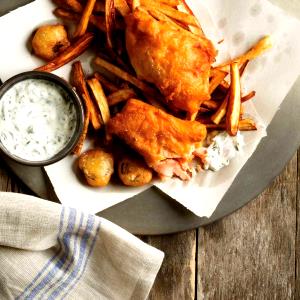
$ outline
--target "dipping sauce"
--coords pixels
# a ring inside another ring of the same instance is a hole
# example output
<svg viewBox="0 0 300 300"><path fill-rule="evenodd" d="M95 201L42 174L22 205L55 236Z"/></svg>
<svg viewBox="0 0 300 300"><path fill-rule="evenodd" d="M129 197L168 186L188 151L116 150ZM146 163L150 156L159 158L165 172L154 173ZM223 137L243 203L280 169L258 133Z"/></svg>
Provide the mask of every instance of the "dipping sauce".
<svg viewBox="0 0 300 300"><path fill-rule="evenodd" d="M66 91L57 84L53 82L41 79L27 79L13 85L0 99L0 140L4 147L12 154L20 158L30 161L41 161L49 159L53 157L65 147L74 133L76 125L76 110L74 105Z"/></svg>
<svg viewBox="0 0 300 300"><path fill-rule="evenodd" d="M229 165L230 161L241 151L244 145L244 141L243 136L238 132L237 136L232 137L226 132L222 132L214 137L209 147L205 148L206 155L203 161L204 165L204 169L207 170L218 171L224 167Z"/></svg>

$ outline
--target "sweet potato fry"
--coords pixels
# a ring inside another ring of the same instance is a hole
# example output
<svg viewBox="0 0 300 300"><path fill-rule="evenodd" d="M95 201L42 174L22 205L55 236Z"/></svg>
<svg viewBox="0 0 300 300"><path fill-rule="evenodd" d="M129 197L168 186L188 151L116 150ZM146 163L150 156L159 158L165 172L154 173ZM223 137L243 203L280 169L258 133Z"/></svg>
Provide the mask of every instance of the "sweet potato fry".
<svg viewBox="0 0 300 300"><path fill-rule="evenodd" d="M252 119L248 118L246 119L240 120L239 125L239 130L244 131L248 131L257 130L257 127L255 123Z"/></svg>
<svg viewBox="0 0 300 300"><path fill-rule="evenodd" d="M255 98L256 92L255 91L251 91L251 92L241 98L241 101L242 103L247 101L253 98L254 96Z"/></svg>
<svg viewBox="0 0 300 300"><path fill-rule="evenodd" d="M116 85L108 80L103 76L100 73L96 72L94 74L95 79L96 78L100 81L101 85L103 85L105 89L112 93L117 92L119 89Z"/></svg>
<svg viewBox="0 0 300 300"><path fill-rule="evenodd" d="M105 3L104 3L101 1L96 1L96 2L94 6L93 12L100 13L98 12L104 13L105 11Z"/></svg>
<svg viewBox="0 0 300 300"><path fill-rule="evenodd" d="M182 2L177 5L178 12L179 11L189 14L193 16L193 14L186 4L185 1L180 1ZM191 33L201 36L205 35L204 34L204 33L199 23L198 26L194 26L190 25L188 27Z"/></svg>
<svg viewBox="0 0 300 300"><path fill-rule="evenodd" d="M241 97L240 76L239 70L238 63L236 62L231 65L231 71L230 76L231 74L230 96L228 102L226 117L226 127L227 131L231 136L235 136L237 133L239 126L240 111L241 105Z"/></svg>
<svg viewBox="0 0 300 300"><path fill-rule="evenodd" d="M200 107L198 111L198 113L209 113L212 111L209 109L204 107ZM192 116L191 119L193 119ZM194 114L196 114L195 112Z"/></svg>
<svg viewBox="0 0 300 300"><path fill-rule="evenodd" d="M141 6L140 0L132 0L132 11L138 7Z"/></svg>
<svg viewBox="0 0 300 300"><path fill-rule="evenodd" d="M257 128L255 122L251 119L244 119L239 121L239 130L242 131L250 131L257 130ZM226 125L225 123L217 124L213 124L207 123L209 124L202 123L206 125L207 129L218 130L224 130L226 129Z"/></svg>
<svg viewBox="0 0 300 300"><path fill-rule="evenodd" d="M76 22L80 20L80 15L76 13L66 10L62 8L56 8L53 12L55 16L64 20L71 21L76 21ZM106 33L105 20L104 16L97 16L91 15L89 20L89 24L91 24L99 30Z"/></svg>
<svg viewBox="0 0 300 300"><path fill-rule="evenodd" d="M63 8L70 10L71 10L78 13L82 12L83 8L82 4L77 0L52 0L52 2L56 4L58 7Z"/></svg>
<svg viewBox="0 0 300 300"><path fill-rule="evenodd" d="M169 22L169 24L176 28L176 29L186 32L184 33L189 33L195 37L194 33L190 32L186 26L181 26L183 25L179 23L179 24L172 19L170 18L166 15L157 10L151 8L147 8L147 10L150 14L151 15L155 18L159 20Z"/></svg>
<svg viewBox="0 0 300 300"><path fill-rule="evenodd" d="M241 65L248 60L252 60L261 55L266 51L272 47L272 41L270 36L266 36L260 40L257 44L246 53L230 61L220 65L215 68L226 72L229 72L230 66L233 62L237 62L240 66Z"/></svg>
<svg viewBox="0 0 300 300"><path fill-rule="evenodd" d="M80 18L79 14L75 13L63 8L56 8L53 12L53 13L55 16L64 20L71 21L78 21Z"/></svg>
<svg viewBox="0 0 300 300"><path fill-rule="evenodd" d="M96 0L87 0L86 4L82 13L81 19L80 20L78 24L74 34L74 38L78 38L84 35L86 32L90 18L90 17L92 14Z"/></svg>
<svg viewBox="0 0 300 300"><path fill-rule="evenodd" d="M180 0L155 0L155 2L165 4L167 5L175 8L179 5L180 5Z"/></svg>
<svg viewBox="0 0 300 300"><path fill-rule="evenodd" d="M163 111L166 111L166 108L163 106L162 101L158 100L158 98L147 95L149 94L144 93L145 98L146 98L148 103L157 108L158 108Z"/></svg>
<svg viewBox="0 0 300 300"><path fill-rule="evenodd" d="M200 113L204 111L200 111L204 108L201 107L199 111L191 113L187 112L186 120L193 121L195 121L197 117L199 112L200 112Z"/></svg>
<svg viewBox="0 0 300 300"><path fill-rule="evenodd" d="M78 142L77 144L72 151L73 154L78 156L79 154L80 156L88 130L89 120L90 113L89 108L87 105L85 108L85 113L84 120L83 129ZM82 94L82 98L83 98L86 104L88 101L85 94Z"/></svg>
<svg viewBox="0 0 300 300"><path fill-rule="evenodd" d="M216 125L218 124L212 124L211 118L210 116L198 114L196 118L197 121L203 124L208 124L217 126Z"/></svg>
<svg viewBox="0 0 300 300"><path fill-rule="evenodd" d="M201 106L210 110L215 111L219 108L220 104L219 102L212 100L206 100L208 101L204 101Z"/></svg>
<svg viewBox="0 0 300 300"><path fill-rule="evenodd" d="M130 13L131 12L129 7L126 1L127 0L115 0L115 7L118 12L124 17Z"/></svg>
<svg viewBox="0 0 300 300"><path fill-rule="evenodd" d="M227 81L223 80L218 86L225 94L226 92L226 96L222 103L219 107L215 114L211 117L212 121L216 124L219 124L224 116L226 115L226 111L230 94L230 86ZM248 60L244 62L239 69L239 76L242 77L244 73L249 61ZM210 73L214 75L212 76L217 76L217 74L218 70L214 69Z"/></svg>
<svg viewBox="0 0 300 300"><path fill-rule="evenodd" d="M82 54L90 45L93 40L94 36L94 34L90 33L86 33L73 44L70 46L64 51L57 56L57 57L50 61L46 64L41 67L34 69L38 71L51 72L57 69L73 60Z"/></svg>
<svg viewBox="0 0 300 300"><path fill-rule="evenodd" d="M114 48L113 47L112 37L115 26L115 11L114 0L105 0L105 18L106 34L106 38L107 44L110 49Z"/></svg>
<svg viewBox="0 0 300 300"><path fill-rule="evenodd" d="M107 101L109 106L112 106L124 101L126 101L131 98L136 98L136 94L133 89L128 88L126 89L122 89L115 92L111 94L107 97Z"/></svg>
<svg viewBox="0 0 300 300"><path fill-rule="evenodd" d="M209 93L212 94L215 90L223 81L227 75L227 72L219 71L220 70L215 70L215 71L211 79L210 78Z"/></svg>
<svg viewBox="0 0 300 300"><path fill-rule="evenodd" d="M228 103L228 101L230 94L228 91L227 94L225 98L220 106L216 112L211 116L211 120L216 124L219 124L223 118L226 114L227 107Z"/></svg>
<svg viewBox="0 0 300 300"><path fill-rule="evenodd" d="M195 17L191 15L177 10L169 6L162 3L159 4L159 5L152 0L140 0L140 4L145 7L160 11L162 13L173 19L188 25L193 25L197 27L199 26L197 21Z"/></svg>
<svg viewBox="0 0 300 300"><path fill-rule="evenodd" d="M95 64L107 70L116 76L128 82L129 82L150 96L157 96L157 92L152 88L142 81L122 70L116 66L110 63L99 57L96 57L95 61Z"/></svg>
<svg viewBox="0 0 300 300"><path fill-rule="evenodd" d="M106 125L110 118L110 113L108 104L107 99L100 83L96 78L92 78L92 79L87 80L89 86L95 99L100 111L103 122Z"/></svg>
<svg viewBox="0 0 300 300"><path fill-rule="evenodd" d="M92 127L96 130L100 129L101 125L99 115L96 110L95 106L94 106L89 93L86 85L84 71L83 71L81 63L78 61L72 65L71 76L71 84L75 87L78 94L83 95L83 99L87 108L89 112L89 118L91 122Z"/></svg>

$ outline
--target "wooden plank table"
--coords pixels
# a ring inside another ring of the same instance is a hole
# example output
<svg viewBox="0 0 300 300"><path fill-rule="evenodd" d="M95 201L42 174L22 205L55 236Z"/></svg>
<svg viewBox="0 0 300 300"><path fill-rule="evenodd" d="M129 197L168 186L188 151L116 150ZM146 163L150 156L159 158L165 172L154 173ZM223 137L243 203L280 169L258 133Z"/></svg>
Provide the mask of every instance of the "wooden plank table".
<svg viewBox="0 0 300 300"><path fill-rule="evenodd" d="M165 259L150 295L149 299L153 300L166 299L273 299L300 299L300 253L299 221L300 179L300 148L297 154L293 157L280 176L278 176L268 189L245 207L225 218L211 225L199 229L173 235L152 237L150 236L142 237L143 240L165 252ZM7 169L4 165L0 163L0 186L2 191L20 192L30 194L31 192L18 181Z"/></svg>

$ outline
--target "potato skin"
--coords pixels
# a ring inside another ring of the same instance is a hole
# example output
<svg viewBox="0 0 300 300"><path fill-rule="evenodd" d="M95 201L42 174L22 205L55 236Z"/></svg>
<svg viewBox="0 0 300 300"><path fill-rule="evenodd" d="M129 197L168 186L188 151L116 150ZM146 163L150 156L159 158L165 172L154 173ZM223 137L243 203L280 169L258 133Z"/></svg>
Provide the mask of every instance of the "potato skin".
<svg viewBox="0 0 300 300"><path fill-rule="evenodd" d="M90 186L97 187L102 187L106 186L109 182L112 175L114 171L114 160L112 154L106 152L101 149L92 149L94 150L89 150L83 153L79 158L78 164L79 168L83 173L85 177L87 182Z"/></svg>
<svg viewBox="0 0 300 300"><path fill-rule="evenodd" d="M54 58L61 52L71 45L70 44L67 33L64 26L60 24L54 25L47 25L39 27L35 33L32 39L32 46L34 54L48 61Z"/></svg>
<svg viewBox="0 0 300 300"><path fill-rule="evenodd" d="M135 187L142 186L149 183L152 179L152 171L142 160L136 159L129 157L123 157L118 163L118 173L119 177L123 183L123 184L127 186L131 186Z"/></svg>

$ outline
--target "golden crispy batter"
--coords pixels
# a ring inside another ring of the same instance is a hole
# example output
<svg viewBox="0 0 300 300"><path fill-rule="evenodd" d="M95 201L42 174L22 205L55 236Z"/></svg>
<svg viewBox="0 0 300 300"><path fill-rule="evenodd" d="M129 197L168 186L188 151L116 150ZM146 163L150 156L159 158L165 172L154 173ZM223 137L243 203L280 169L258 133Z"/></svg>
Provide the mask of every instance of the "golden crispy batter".
<svg viewBox="0 0 300 300"><path fill-rule="evenodd" d="M130 146L144 157L150 167L154 167L158 163L167 159L172 159L189 160L193 157L192 153L201 143L206 136L206 127L198 122L187 121L179 119L141 101L130 99L121 112L109 121L108 126L109 133L114 134L123 140Z"/></svg>
<svg viewBox="0 0 300 300"><path fill-rule="evenodd" d="M210 40L203 37L194 36L190 33L179 29L174 26L169 22L156 20L144 10L137 8L134 12L126 17L126 46L132 64L139 78L155 84L160 90L168 102L172 102L172 105L179 109L192 113L198 110L202 101L210 99L209 90L209 77L211 65L214 61L216 52Z"/></svg>

